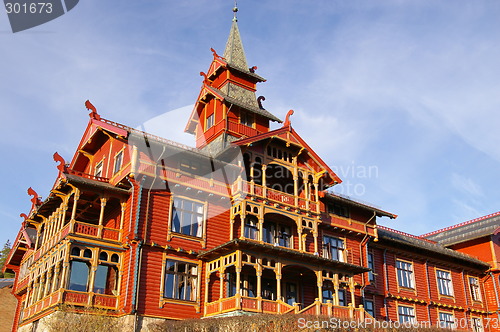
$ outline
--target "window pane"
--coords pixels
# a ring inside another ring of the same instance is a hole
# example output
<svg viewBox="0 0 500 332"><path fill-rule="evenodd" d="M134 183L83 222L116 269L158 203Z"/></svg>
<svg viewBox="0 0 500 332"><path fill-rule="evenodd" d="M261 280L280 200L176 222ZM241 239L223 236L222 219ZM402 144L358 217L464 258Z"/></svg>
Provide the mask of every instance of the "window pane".
<svg viewBox="0 0 500 332"><path fill-rule="evenodd" d="M203 232L202 231L204 216L204 206L203 204L179 198L174 198L174 203L172 213L172 231L183 234L192 236L201 237Z"/></svg>
<svg viewBox="0 0 500 332"><path fill-rule="evenodd" d="M104 294L105 292L107 276L108 276L108 266L103 265L99 265L95 273L94 284L94 290L93 290L95 293Z"/></svg>
<svg viewBox="0 0 500 332"><path fill-rule="evenodd" d="M85 292L87 291L87 287L89 272L89 268L87 263L79 261L71 261L71 268L69 285L68 289L71 290Z"/></svg>
<svg viewBox="0 0 500 332"><path fill-rule="evenodd" d="M165 282L164 297L170 298L174 298L174 275L170 274L167 274L165 277Z"/></svg>
<svg viewBox="0 0 500 332"><path fill-rule="evenodd" d="M198 268L196 264L182 262L171 260L167 260L166 265L166 269L164 289L164 297L189 301L196 301L197 275Z"/></svg>

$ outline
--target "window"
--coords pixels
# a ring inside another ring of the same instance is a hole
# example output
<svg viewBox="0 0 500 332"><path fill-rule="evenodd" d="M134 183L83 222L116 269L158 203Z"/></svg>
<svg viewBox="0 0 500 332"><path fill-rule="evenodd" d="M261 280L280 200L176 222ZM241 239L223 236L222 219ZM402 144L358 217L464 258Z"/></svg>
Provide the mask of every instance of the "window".
<svg viewBox="0 0 500 332"><path fill-rule="evenodd" d="M437 270L436 273L439 292L442 295L449 296L453 296L453 289L452 285L451 274L449 271Z"/></svg>
<svg viewBox="0 0 500 332"><path fill-rule="evenodd" d="M192 236L200 237L202 236L202 232L204 216L204 205L200 203L181 198L175 197L174 200L172 212L172 231L174 232Z"/></svg>
<svg viewBox="0 0 500 332"><path fill-rule="evenodd" d="M95 273L94 284L94 293L110 295L117 295L116 293L117 289L118 271L117 267L113 266L105 265L101 264L100 266L99 264Z"/></svg>
<svg viewBox="0 0 500 332"><path fill-rule="evenodd" d="M323 257L331 259L337 261L344 262L344 249L345 251L344 244L344 240L334 237L328 236L324 236L323 239Z"/></svg>
<svg viewBox="0 0 500 332"><path fill-rule="evenodd" d="M369 277L369 281L372 282L375 280L374 271L374 260L373 255L372 253L368 253L367 258L368 264L368 268L372 269L370 270L373 270L368 273Z"/></svg>
<svg viewBox="0 0 500 332"><path fill-rule="evenodd" d="M339 306L346 306L345 291L343 290L339 290L338 292L339 302Z"/></svg>
<svg viewBox="0 0 500 332"><path fill-rule="evenodd" d="M249 127L253 127L254 120L252 115L246 112L241 112L240 119L240 123Z"/></svg>
<svg viewBox="0 0 500 332"><path fill-rule="evenodd" d="M482 319L478 317L472 317L472 325L473 331L478 332L483 332L484 330L482 322Z"/></svg>
<svg viewBox="0 0 500 332"><path fill-rule="evenodd" d="M95 168L95 176L98 177L102 177L103 163L103 161L102 161L98 163Z"/></svg>
<svg viewBox="0 0 500 332"><path fill-rule="evenodd" d="M72 262L71 260L69 285L68 289L76 291L85 292L87 291L88 280L89 274L89 264L86 262L74 260Z"/></svg>
<svg viewBox="0 0 500 332"><path fill-rule="evenodd" d="M167 259L166 263L164 289L164 297L166 298L189 301L196 301L197 297L197 280L198 266L195 264L172 260Z"/></svg>
<svg viewBox="0 0 500 332"><path fill-rule="evenodd" d="M454 317L452 313L439 312L439 327L442 328L452 329L455 328L455 324Z"/></svg>
<svg viewBox="0 0 500 332"><path fill-rule="evenodd" d="M214 114L211 114L211 115L207 117L206 122L206 129L204 130L207 130L213 126L214 124Z"/></svg>
<svg viewBox="0 0 500 332"><path fill-rule="evenodd" d="M291 228L288 226L272 223L267 221L264 225L264 233L263 240L266 242L271 244L289 248L292 248L291 233Z"/></svg>
<svg viewBox="0 0 500 332"><path fill-rule="evenodd" d="M323 283L322 296L323 303L327 303L327 301L331 301L333 304L333 298L334 290L333 283L330 281L328 280Z"/></svg>
<svg viewBox="0 0 500 332"><path fill-rule="evenodd" d="M123 158L123 150L119 152L118 152L115 157L114 164L114 173L112 174L115 174L119 172L122 166Z"/></svg>
<svg viewBox="0 0 500 332"><path fill-rule="evenodd" d="M258 238L258 221L256 217L254 216L248 216L245 218L244 233L244 237L251 239L257 240Z"/></svg>
<svg viewBox="0 0 500 332"><path fill-rule="evenodd" d="M364 302L364 306L365 310L370 316L375 317L374 305L374 301L372 300L366 300L365 298Z"/></svg>
<svg viewBox="0 0 500 332"><path fill-rule="evenodd" d="M482 299L481 295L479 282L478 278L473 277L469 277L469 283L471 294L472 300L475 301L479 301L479 303Z"/></svg>
<svg viewBox="0 0 500 332"><path fill-rule="evenodd" d="M399 260L396 260L396 266L397 270L398 282L400 287L413 289L414 287L413 272L413 264L410 262L403 261Z"/></svg>
<svg viewBox="0 0 500 332"><path fill-rule="evenodd" d="M405 306L400 305L399 307L398 305L398 312L399 322L401 323L405 323L409 322L411 323L415 322L415 310L413 307Z"/></svg>
<svg viewBox="0 0 500 332"><path fill-rule="evenodd" d="M327 205L328 212L339 216L348 218L349 216L349 209L347 206L339 204L340 203L332 203Z"/></svg>

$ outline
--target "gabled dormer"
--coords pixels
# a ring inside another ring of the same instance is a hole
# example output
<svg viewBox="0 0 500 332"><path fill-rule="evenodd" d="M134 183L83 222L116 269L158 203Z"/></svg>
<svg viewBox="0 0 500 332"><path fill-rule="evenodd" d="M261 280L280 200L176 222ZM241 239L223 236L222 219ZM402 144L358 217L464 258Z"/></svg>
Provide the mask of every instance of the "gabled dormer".
<svg viewBox="0 0 500 332"><path fill-rule="evenodd" d="M265 98L256 96L256 84L266 80L255 73L257 67L249 67L247 62L236 19L234 19L223 56L218 55L216 51L212 49L214 58L206 74L200 73L204 78L202 88L187 125L185 131L196 135L196 148L207 150L215 154L227 147L229 143L237 139L255 136L270 131L270 121L281 122L281 120L263 108L261 101Z"/></svg>

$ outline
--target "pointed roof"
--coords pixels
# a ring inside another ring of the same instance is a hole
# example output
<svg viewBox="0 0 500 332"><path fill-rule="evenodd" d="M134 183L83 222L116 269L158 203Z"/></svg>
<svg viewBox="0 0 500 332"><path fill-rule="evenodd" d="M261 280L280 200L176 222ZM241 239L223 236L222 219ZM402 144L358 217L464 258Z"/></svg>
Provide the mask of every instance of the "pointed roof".
<svg viewBox="0 0 500 332"><path fill-rule="evenodd" d="M228 64L246 72L249 72L246 58L238 27L237 20L234 19L231 28L230 33L226 45L223 56Z"/></svg>
<svg viewBox="0 0 500 332"><path fill-rule="evenodd" d="M264 133L254 136L237 140L231 143L234 146L239 146L250 145L257 142L262 141L266 139L271 139L278 138L283 140L290 144L294 144L298 146L303 147L312 159L321 167L327 172L331 179L331 184L338 184L343 181L338 177L336 173L332 171L328 165L322 160L320 156L316 154L314 150L307 144L290 125L284 126L280 128Z"/></svg>

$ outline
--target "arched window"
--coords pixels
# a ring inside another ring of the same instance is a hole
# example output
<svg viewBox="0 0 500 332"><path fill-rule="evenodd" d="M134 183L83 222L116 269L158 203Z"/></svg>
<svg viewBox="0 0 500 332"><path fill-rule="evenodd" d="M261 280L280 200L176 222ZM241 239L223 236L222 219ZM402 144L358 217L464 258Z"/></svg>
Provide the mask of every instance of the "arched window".
<svg viewBox="0 0 500 332"><path fill-rule="evenodd" d="M244 232L244 237L251 239L257 240L258 238L258 220L255 216L251 215L247 215L245 219Z"/></svg>

